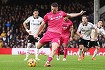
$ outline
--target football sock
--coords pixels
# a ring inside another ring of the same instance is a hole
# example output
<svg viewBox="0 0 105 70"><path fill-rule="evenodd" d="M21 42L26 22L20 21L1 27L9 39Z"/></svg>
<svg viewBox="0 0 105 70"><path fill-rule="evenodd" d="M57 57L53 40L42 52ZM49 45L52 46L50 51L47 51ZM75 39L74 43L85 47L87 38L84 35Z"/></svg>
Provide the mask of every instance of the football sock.
<svg viewBox="0 0 105 70"><path fill-rule="evenodd" d="M26 57L27 59L29 55L29 51L31 44L32 43L28 43L27 46L26 53Z"/></svg>
<svg viewBox="0 0 105 70"><path fill-rule="evenodd" d="M36 48L35 55L36 58L38 58L39 53L39 49Z"/></svg>
<svg viewBox="0 0 105 70"><path fill-rule="evenodd" d="M65 47L64 50L64 58L66 58L67 52L67 47Z"/></svg>
<svg viewBox="0 0 105 70"><path fill-rule="evenodd" d="M78 54L80 58L82 53L82 50L79 49Z"/></svg>
<svg viewBox="0 0 105 70"><path fill-rule="evenodd" d="M57 50L57 57L59 57L60 53L60 47L58 47Z"/></svg>
<svg viewBox="0 0 105 70"><path fill-rule="evenodd" d="M51 56L49 56L47 60L48 63L50 63L53 57Z"/></svg>
<svg viewBox="0 0 105 70"><path fill-rule="evenodd" d="M36 48L35 53L35 58L38 58L39 53L39 49L37 47L37 43L35 43Z"/></svg>
<svg viewBox="0 0 105 70"><path fill-rule="evenodd" d="M97 48L94 52L93 56L91 57L93 58L97 55L98 51Z"/></svg>

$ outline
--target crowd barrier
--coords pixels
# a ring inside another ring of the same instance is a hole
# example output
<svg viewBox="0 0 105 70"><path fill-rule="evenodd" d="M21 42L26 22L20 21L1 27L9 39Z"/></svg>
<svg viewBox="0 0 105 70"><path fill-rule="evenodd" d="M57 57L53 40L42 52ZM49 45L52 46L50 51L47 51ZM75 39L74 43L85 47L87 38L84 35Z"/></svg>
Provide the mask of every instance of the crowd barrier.
<svg viewBox="0 0 105 70"><path fill-rule="evenodd" d="M4 54L3 55L5 54L16 55L22 55L26 54L26 48L0 48L0 54ZM51 49L49 48L42 48L39 50L39 54L42 55L48 55L49 54ZM68 48L68 53L66 54L71 55L78 55L78 48ZM91 48L84 54L88 56L89 55L93 55L95 48ZM100 48L98 55L104 56L105 54L105 48ZM30 52L29 50L30 53L28 54L34 54L35 53L35 49L37 48L30 48Z"/></svg>

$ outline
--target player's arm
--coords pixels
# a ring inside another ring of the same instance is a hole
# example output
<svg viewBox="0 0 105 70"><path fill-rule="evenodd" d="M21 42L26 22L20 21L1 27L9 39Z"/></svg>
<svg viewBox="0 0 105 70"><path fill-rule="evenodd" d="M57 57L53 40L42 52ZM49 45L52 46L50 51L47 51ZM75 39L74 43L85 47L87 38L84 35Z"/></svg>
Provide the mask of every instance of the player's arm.
<svg viewBox="0 0 105 70"><path fill-rule="evenodd" d="M95 39L97 39L98 33L97 27L95 30Z"/></svg>
<svg viewBox="0 0 105 70"><path fill-rule="evenodd" d="M46 26L46 24L45 24L41 31L39 33L40 35L43 31L44 33L44 30Z"/></svg>
<svg viewBox="0 0 105 70"><path fill-rule="evenodd" d="M81 25L79 25L77 32L76 32L78 36L82 38L82 36L80 32L81 32Z"/></svg>
<svg viewBox="0 0 105 70"><path fill-rule="evenodd" d="M105 30L103 28L101 31L101 36L102 34L105 39Z"/></svg>
<svg viewBox="0 0 105 70"><path fill-rule="evenodd" d="M73 24L70 29L71 34L70 39L71 42L73 39L74 33Z"/></svg>
<svg viewBox="0 0 105 70"><path fill-rule="evenodd" d="M76 32L79 37L82 37L81 33L78 31Z"/></svg>
<svg viewBox="0 0 105 70"><path fill-rule="evenodd" d="M31 33L30 29L29 31L26 24L30 22L30 17L28 17L23 23L24 29L25 27L26 32Z"/></svg>
<svg viewBox="0 0 105 70"><path fill-rule="evenodd" d="M36 34L35 37L39 37L38 36L43 30L45 26L45 22L43 21L40 25Z"/></svg>
<svg viewBox="0 0 105 70"><path fill-rule="evenodd" d="M27 33L28 32L29 34L30 31L30 29L29 31L26 24L27 24L24 20L23 25Z"/></svg>
<svg viewBox="0 0 105 70"><path fill-rule="evenodd" d="M98 35L97 34L97 29L92 29L91 32L90 37L91 35L91 40L95 40L96 42L97 38Z"/></svg>
<svg viewBox="0 0 105 70"><path fill-rule="evenodd" d="M26 31L27 27L27 26L25 22L23 22L23 25Z"/></svg>
<svg viewBox="0 0 105 70"><path fill-rule="evenodd" d="M81 15L85 13L87 11L83 11L83 10L79 13L69 13L71 14L67 13L67 15L70 17L76 17Z"/></svg>

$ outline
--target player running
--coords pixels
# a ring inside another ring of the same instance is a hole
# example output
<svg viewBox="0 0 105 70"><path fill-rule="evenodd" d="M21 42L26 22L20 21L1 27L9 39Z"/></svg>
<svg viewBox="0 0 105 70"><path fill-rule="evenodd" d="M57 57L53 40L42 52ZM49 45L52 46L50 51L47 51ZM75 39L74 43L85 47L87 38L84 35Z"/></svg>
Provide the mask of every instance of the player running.
<svg viewBox="0 0 105 70"><path fill-rule="evenodd" d="M103 21L101 20L100 19L96 25L95 23L95 28L97 29L92 29L91 34L91 38L90 45L88 46L93 47L95 47L96 48L92 57L92 60L96 60L95 57L98 53L100 47L98 39L98 36L101 35L105 36L105 31L103 27Z"/></svg>
<svg viewBox="0 0 105 70"><path fill-rule="evenodd" d="M63 46L64 48L64 54L63 61L66 61L67 50L68 46L67 48L69 39L71 40L73 35L72 33L73 31L73 24L71 20L69 20L67 16L65 17L64 18L62 22L62 27L61 40L61 45L62 46L58 47L57 52L57 60L60 60L60 47ZM71 31L71 35L70 37L70 33Z"/></svg>
<svg viewBox="0 0 105 70"><path fill-rule="evenodd" d="M92 23L88 22L88 20L86 15L83 15L82 17L82 21L79 26L77 32L77 33L80 37L79 43L79 47L78 56L79 54L78 61L79 61L84 58L84 54L87 50L88 47L89 49L89 45L91 37L91 30L94 29L94 25Z"/></svg>
<svg viewBox="0 0 105 70"><path fill-rule="evenodd" d="M37 49L37 45L36 47L38 40L38 38L34 38L34 34L35 35L37 31L39 26L43 20L43 18L39 16L38 17L39 12L38 9L34 9L33 14L33 15L27 18L23 23L23 25L27 33L29 34L28 39L27 47L26 54L26 58L23 60L27 60L29 55L29 50L32 44L35 43L36 48L35 53L35 58L36 60L40 60L38 57L38 55L39 49ZM28 29L26 24L29 23L30 24L30 28Z"/></svg>

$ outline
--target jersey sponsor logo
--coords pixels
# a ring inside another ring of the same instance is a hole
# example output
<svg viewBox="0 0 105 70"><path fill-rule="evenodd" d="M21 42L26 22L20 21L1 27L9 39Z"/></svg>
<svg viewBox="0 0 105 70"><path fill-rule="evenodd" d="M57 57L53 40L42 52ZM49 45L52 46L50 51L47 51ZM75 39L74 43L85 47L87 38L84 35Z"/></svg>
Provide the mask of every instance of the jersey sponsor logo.
<svg viewBox="0 0 105 70"><path fill-rule="evenodd" d="M31 23L31 25L41 25L38 23Z"/></svg>
<svg viewBox="0 0 105 70"><path fill-rule="evenodd" d="M33 25L41 25L39 24L34 24L33 22Z"/></svg>
<svg viewBox="0 0 105 70"><path fill-rule="evenodd" d="M62 18L64 16L57 16L55 17L51 17L50 20L58 20Z"/></svg>

